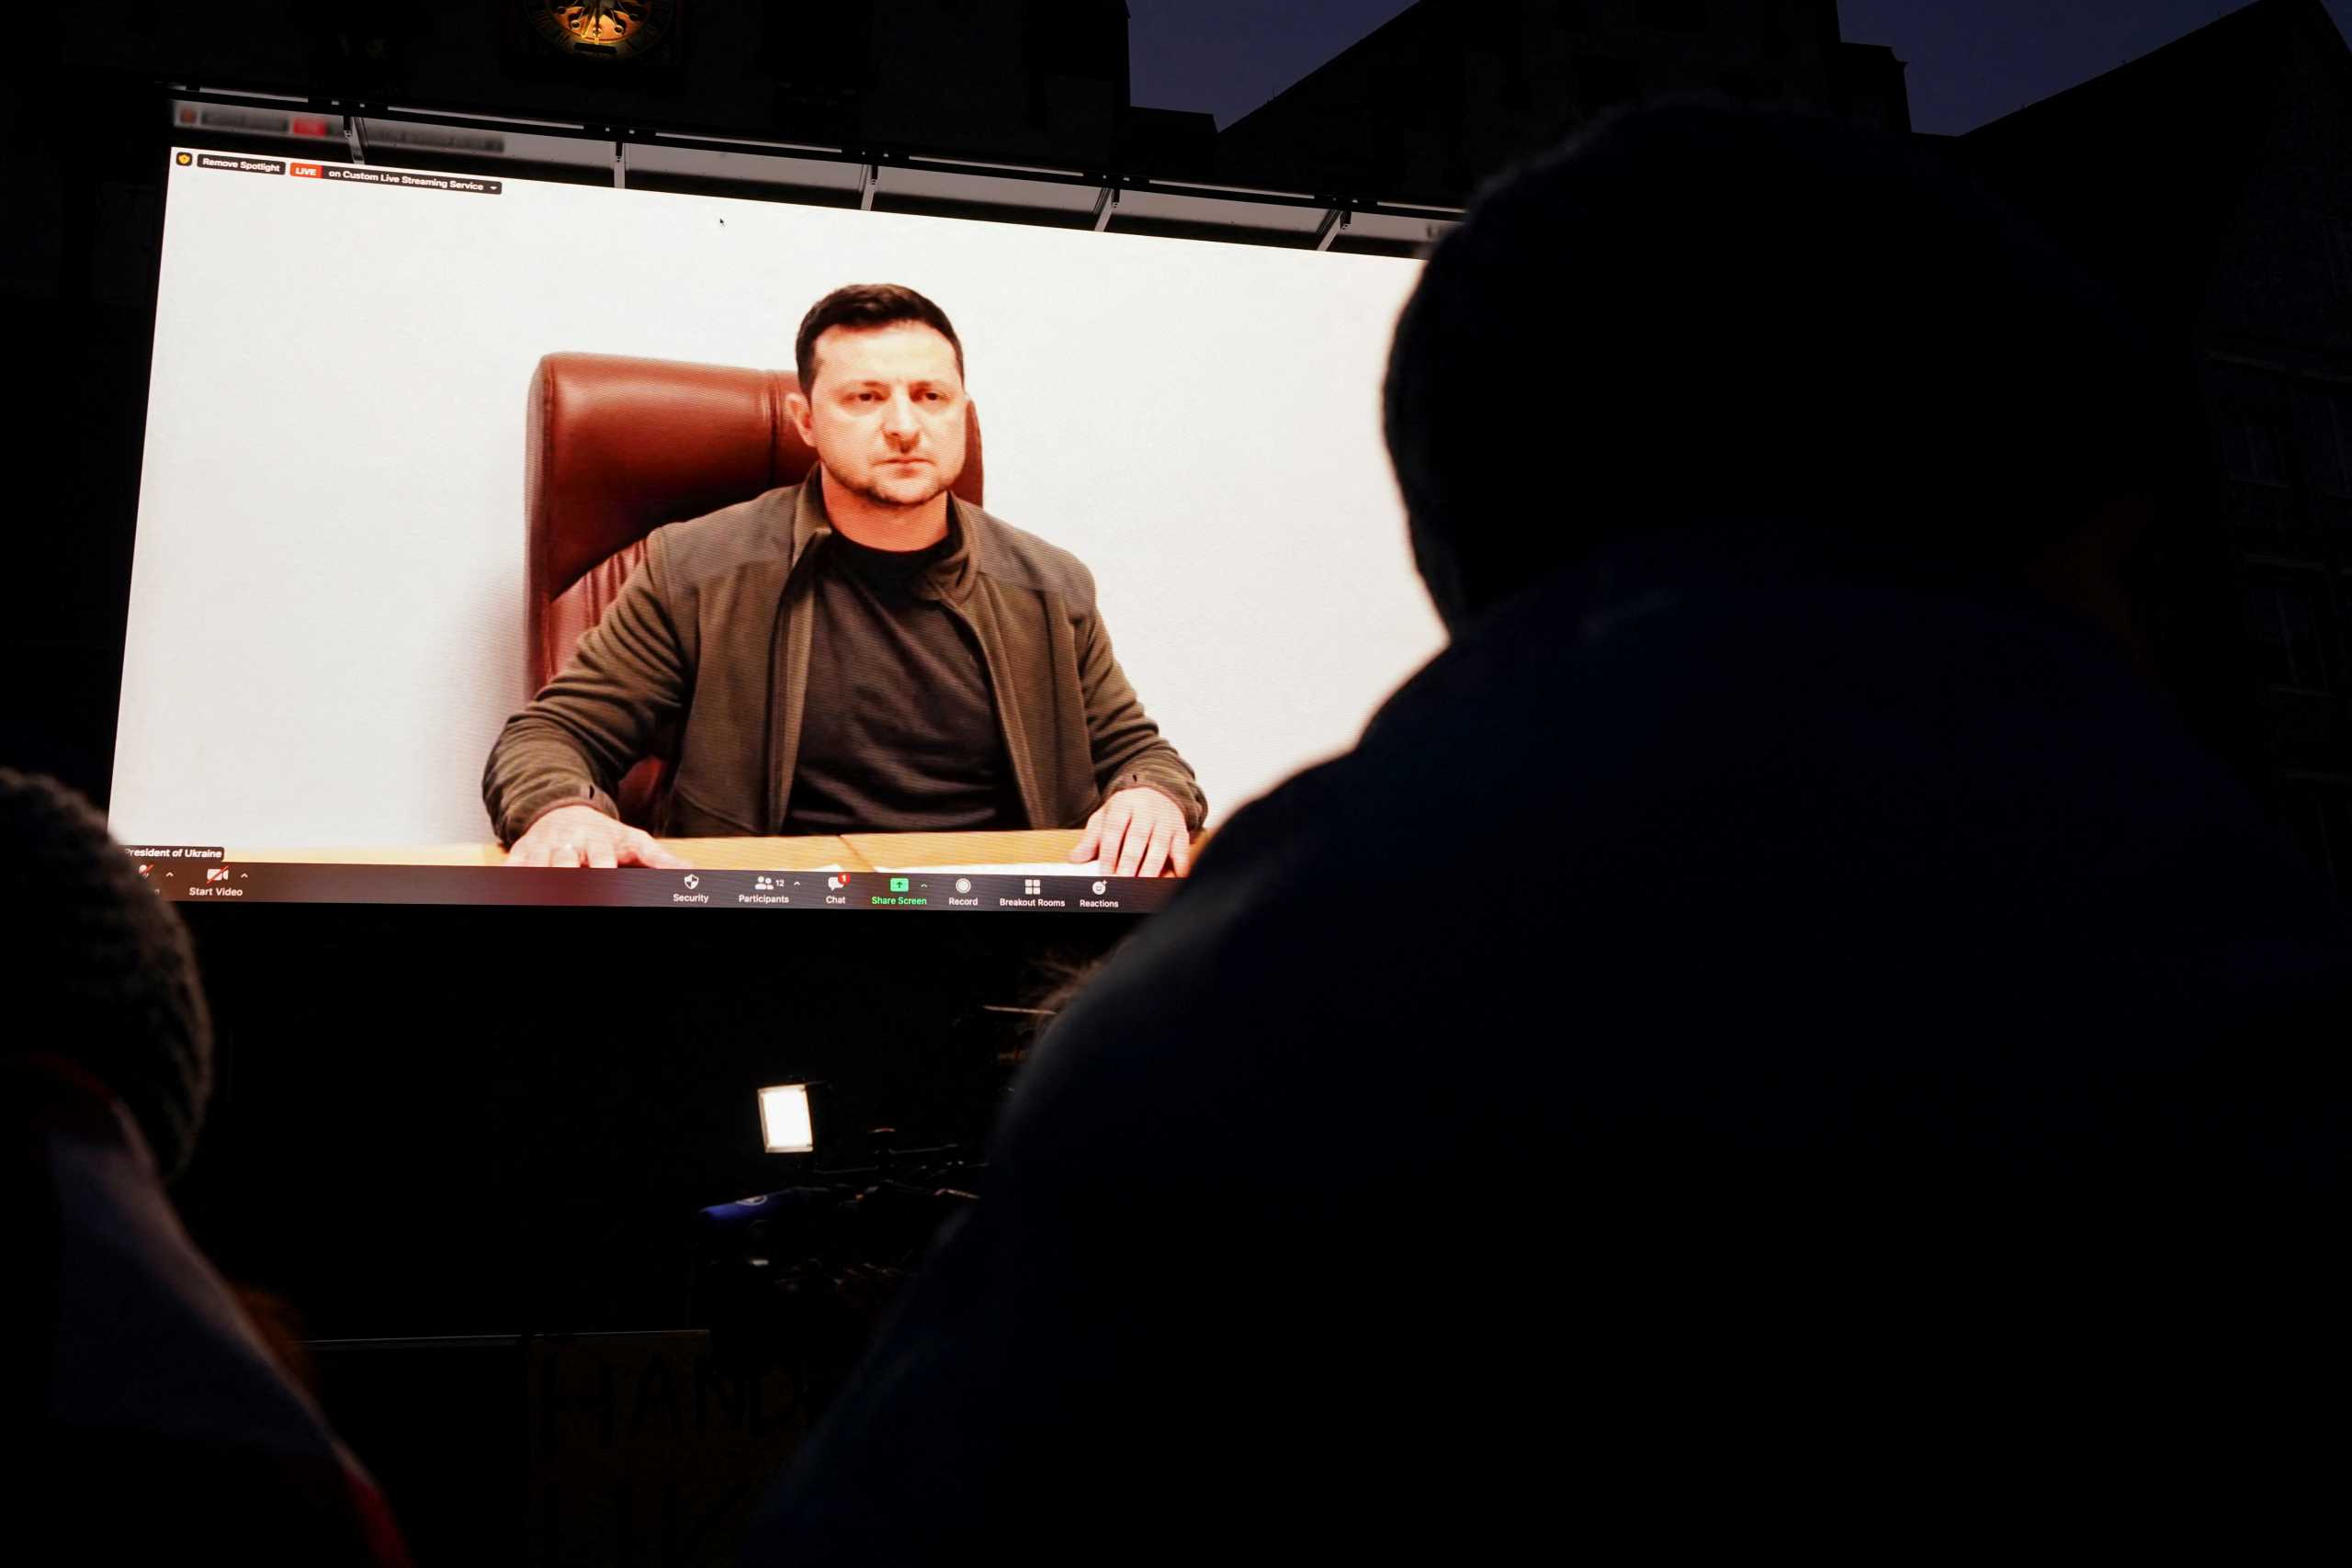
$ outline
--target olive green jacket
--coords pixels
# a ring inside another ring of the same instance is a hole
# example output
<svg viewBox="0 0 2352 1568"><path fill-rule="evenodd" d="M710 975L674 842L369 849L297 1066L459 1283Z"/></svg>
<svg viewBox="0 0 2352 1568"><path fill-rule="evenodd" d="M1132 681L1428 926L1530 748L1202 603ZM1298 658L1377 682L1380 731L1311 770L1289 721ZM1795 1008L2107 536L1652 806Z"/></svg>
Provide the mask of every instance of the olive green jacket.
<svg viewBox="0 0 2352 1568"><path fill-rule="evenodd" d="M658 752L676 761L657 836L762 836L782 830L797 757L815 615L811 566L832 536L815 479L652 532L645 558L601 621L582 637L571 663L503 726L484 770L484 799L501 842L510 844L539 817L561 804L586 804L616 816L612 792L631 765ZM1122 673L1095 606L1091 574L1072 556L951 497L960 547L934 566L916 591L943 602L973 630L986 665L1020 800L1031 828L1079 827L1113 791L1145 784L1173 798L1197 830L1206 807L1192 771L1160 735Z"/></svg>

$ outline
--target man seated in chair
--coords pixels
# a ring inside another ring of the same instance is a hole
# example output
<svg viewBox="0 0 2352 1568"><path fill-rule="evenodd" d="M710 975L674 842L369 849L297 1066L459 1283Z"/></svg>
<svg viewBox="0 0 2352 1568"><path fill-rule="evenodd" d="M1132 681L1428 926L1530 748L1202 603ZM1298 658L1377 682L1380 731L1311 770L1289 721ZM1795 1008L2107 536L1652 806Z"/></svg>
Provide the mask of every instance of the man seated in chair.
<svg viewBox="0 0 2352 1568"><path fill-rule="evenodd" d="M968 407L960 340L938 306L905 287L854 285L825 296L803 318L795 349L800 386L786 411L819 461L808 480L650 534L644 560L566 667L504 726L485 767L484 799L512 865L683 865L676 854L618 818L613 795L623 773L659 747L676 760L657 829L669 838L1085 827L1072 857L1121 875L1183 874L1205 807L1193 772L1148 718L1114 656L1087 569L1073 557L949 494L966 462Z"/></svg>

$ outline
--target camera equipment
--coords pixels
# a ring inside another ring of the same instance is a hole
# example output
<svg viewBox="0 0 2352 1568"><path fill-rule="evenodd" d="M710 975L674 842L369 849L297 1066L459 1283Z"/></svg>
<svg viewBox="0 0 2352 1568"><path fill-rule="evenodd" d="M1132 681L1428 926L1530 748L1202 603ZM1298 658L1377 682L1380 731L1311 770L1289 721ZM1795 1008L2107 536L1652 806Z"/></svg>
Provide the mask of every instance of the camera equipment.
<svg viewBox="0 0 2352 1568"><path fill-rule="evenodd" d="M706 1208L697 1213L692 1319L710 1331L714 1359L731 1370L753 1371L784 1359L820 1381L843 1374L853 1364L896 1294L943 1225L979 1200L975 1188L983 1167L954 1145L899 1151L886 1127L868 1134L878 1152L875 1165L815 1173L819 1180Z"/></svg>

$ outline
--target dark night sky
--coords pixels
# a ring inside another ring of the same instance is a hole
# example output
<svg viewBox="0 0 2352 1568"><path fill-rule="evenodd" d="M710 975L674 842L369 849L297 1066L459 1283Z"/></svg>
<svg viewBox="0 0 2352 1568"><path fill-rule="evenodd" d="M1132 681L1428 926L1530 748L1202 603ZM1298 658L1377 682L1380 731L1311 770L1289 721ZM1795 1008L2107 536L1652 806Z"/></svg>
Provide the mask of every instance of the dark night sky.
<svg viewBox="0 0 2352 1568"><path fill-rule="evenodd" d="M1844 36L1853 41L1889 44L1906 62L1915 126L1923 131L1964 131L2125 62L2237 8L2236 0L1840 0ZM1130 0L1134 101L1148 107L1207 109L1227 124L1407 6L1408 0ZM2339 28L2352 28L2352 0L2326 0Z"/></svg>

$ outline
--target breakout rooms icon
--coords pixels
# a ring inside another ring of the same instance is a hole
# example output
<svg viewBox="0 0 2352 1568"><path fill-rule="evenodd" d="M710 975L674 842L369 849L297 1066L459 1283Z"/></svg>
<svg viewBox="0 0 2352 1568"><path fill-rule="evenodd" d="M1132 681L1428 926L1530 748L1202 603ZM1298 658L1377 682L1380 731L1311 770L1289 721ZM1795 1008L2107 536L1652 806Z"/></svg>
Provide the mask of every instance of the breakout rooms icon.
<svg viewBox="0 0 2352 1568"><path fill-rule="evenodd" d="M1042 894L1042 880L1038 878L1025 878L1024 883L1024 894L1033 897Z"/></svg>

